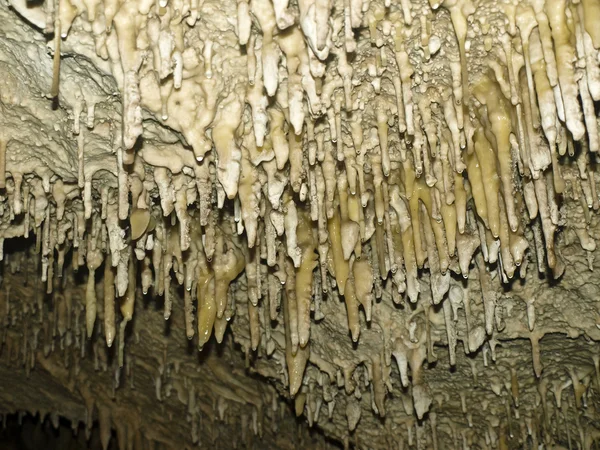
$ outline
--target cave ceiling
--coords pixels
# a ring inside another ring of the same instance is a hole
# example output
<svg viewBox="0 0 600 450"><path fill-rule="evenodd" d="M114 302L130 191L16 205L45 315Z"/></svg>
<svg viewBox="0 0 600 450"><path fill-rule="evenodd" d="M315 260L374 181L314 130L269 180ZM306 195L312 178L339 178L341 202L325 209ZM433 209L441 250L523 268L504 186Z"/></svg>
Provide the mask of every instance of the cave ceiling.
<svg viewBox="0 0 600 450"><path fill-rule="evenodd" d="M598 165L600 89L600 3L596 0L51 0L9 0L0 6L0 415L30 414L59 428L62 419L104 449L238 448L475 449L585 449L600 448L600 289Z"/></svg>

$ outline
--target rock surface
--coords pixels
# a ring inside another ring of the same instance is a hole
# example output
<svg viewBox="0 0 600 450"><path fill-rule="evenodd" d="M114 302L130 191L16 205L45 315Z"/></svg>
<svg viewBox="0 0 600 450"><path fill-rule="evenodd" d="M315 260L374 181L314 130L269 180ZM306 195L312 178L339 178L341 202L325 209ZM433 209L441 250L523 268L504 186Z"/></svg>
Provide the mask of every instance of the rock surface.
<svg viewBox="0 0 600 450"><path fill-rule="evenodd" d="M102 448L251 448L593 448L600 439L600 288L595 240L600 237L596 183L600 89L600 8L594 0L469 1L261 0L133 0L48 0L42 3L14 0L0 4L0 238L2 277L0 299L0 413L28 412L56 424L61 416L90 433L96 422Z"/></svg>

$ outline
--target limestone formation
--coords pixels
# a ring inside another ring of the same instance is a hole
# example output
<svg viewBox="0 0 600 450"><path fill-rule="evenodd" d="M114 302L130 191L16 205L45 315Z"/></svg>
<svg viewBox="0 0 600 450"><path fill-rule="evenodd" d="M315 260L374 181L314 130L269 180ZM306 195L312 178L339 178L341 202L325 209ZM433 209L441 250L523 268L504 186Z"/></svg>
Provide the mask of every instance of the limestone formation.
<svg viewBox="0 0 600 450"><path fill-rule="evenodd" d="M55 424L61 416L90 435L96 422L102 448L330 448L593 449L600 443L600 293L596 241L600 236L598 177L600 77L600 2L594 0L101 0L11 0L0 4L0 363L0 414L30 413Z"/></svg>

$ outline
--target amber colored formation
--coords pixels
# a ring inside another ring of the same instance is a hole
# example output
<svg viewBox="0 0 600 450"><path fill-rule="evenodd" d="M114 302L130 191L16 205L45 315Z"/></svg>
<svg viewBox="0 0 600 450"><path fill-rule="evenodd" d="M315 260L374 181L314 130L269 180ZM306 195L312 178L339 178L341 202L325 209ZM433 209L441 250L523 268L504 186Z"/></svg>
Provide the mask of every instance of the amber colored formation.
<svg viewBox="0 0 600 450"><path fill-rule="evenodd" d="M0 296L0 385L31 393L20 404L8 391L0 394L0 412L26 411L65 416L74 423L98 421L104 449L116 429L119 448L144 448L146 441L169 448L236 447L474 448L592 448L600 442L600 288L595 278L599 199L595 177L600 140L597 109L600 98L600 5L597 0L296 0L44 0L10 0L0 6L0 238L5 275ZM41 386L62 386L66 393L43 399Z"/></svg>

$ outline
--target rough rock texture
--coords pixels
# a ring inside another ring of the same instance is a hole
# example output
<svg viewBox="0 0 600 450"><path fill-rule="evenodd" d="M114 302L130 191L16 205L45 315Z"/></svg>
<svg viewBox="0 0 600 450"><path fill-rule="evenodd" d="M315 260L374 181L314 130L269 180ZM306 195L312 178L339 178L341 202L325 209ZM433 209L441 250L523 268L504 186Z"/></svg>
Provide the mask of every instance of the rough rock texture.
<svg viewBox="0 0 600 450"><path fill-rule="evenodd" d="M469 1L265 0L145 1L13 0L0 4L0 236L3 277L0 292L0 413L31 412L59 427L61 416L90 434L96 425L101 446L127 448L330 448L593 448L600 439L600 287L595 239L600 238L596 176L599 145L597 107L600 96L600 8L594 0Z"/></svg>

